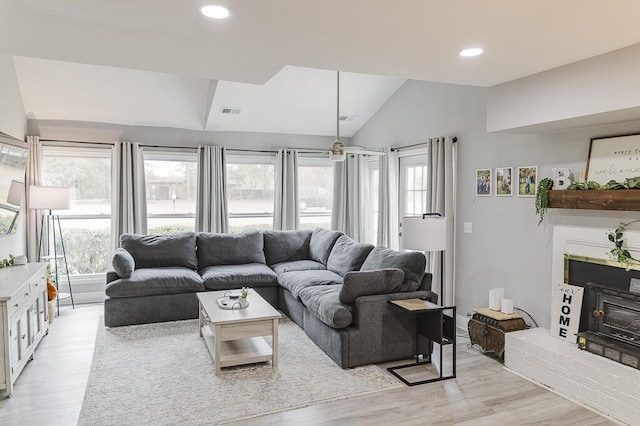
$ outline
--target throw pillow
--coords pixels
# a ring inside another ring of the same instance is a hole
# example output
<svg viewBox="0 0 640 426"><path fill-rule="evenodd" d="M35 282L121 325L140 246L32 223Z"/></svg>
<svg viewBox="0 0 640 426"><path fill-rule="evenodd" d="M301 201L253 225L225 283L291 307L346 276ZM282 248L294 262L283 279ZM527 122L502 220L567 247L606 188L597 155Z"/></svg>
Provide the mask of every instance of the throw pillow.
<svg viewBox="0 0 640 426"><path fill-rule="evenodd" d="M114 252L112 259L112 265L115 271L119 277L124 278L130 278L132 273L135 268L135 262L131 254L126 250L122 248L117 248Z"/></svg>
<svg viewBox="0 0 640 426"><path fill-rule="evenodd" d="M361 296L381 294L386 294L398 292L402 285L404 274L400 269L389 268L378 270L349 272L344 275L342 288L339 295L339 298L342 303L354 304L356 298Z"/></svg>
<svg viewBox="0 0 640 426"><path fill-rule="evenodd" d="M196 251L196 234L192 232L187 233L159 235L122 234L121 239L121 247L127 250L134 257L136 268L171 267L184 267L193 270L198 269Z"/></svg>
<svg viewBox="0 0 640 426"><path fill-rule="evenodd" d="M404 281L401 291L416 291L420 286L425 273L426 263L426 258L422 252L398 252L394 250L380 246L373 249L363 264L361 270L371 270L387 268L396 268L404 271Z"/></svg>
<svg viewBox="0 0 640 426"><path fill-rule="evenodd" d="M325 265L327 264L328 258L332 249L339 237L343 235L342 232L318 228L312 232L309 248L310 259Z"/></svg>
<svg viewBox="0 0 640 426"><path fill-rule="evenodd" d="M197 250L198 267L201 270L209 266L226 265L236 265L254 263L266 264L263 248L264 244L262 233L258 232L241 233L236 234L206 233L202 232L197 234L196 240Z"/></svg>
<svg viewBox="0 0 640 426"><path fill-rule="evenodd" d="M342 276L348 272L360 270L363 263L374 246L370 244L362 243L358 243L346 235L342 235L336 242L332 249L327 262L327 269Z"/></svg>

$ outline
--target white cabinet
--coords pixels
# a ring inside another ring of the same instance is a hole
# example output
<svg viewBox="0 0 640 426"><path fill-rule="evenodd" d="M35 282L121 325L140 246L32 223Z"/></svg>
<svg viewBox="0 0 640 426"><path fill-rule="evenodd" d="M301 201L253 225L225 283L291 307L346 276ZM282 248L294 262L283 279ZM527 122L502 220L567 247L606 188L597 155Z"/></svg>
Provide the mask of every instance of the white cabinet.
<svg viewBox="0 0 640 426"><path fill-rule="evenodd" d="M0 338L3 348L0 352L0 394L3 390L6 396L11 396L14 382L29 360L33 358L34 351L41 339L48 331L47 289L45 275L46 263L33 263L25 265L9 267L0 269Z"/></svg>

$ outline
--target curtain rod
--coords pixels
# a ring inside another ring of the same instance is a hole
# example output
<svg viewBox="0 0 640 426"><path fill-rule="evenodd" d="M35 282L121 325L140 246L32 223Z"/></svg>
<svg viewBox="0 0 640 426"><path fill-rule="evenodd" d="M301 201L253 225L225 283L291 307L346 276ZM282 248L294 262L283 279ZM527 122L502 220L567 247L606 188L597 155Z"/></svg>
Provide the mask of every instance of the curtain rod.
<svg viewBox="0 0 640 426"><path fill-rule="evenodd" d="M394 151L398 151L404 149L422 146L425 145L426 145L430 142L420 142L422 143L418 143L404 146L398 147L392 147L391 150ZM452 142L457 144L458 138L454 136L452 139Z"/></svg>
<svg viewBox="0 0 640 426"><path fill-rule="evenodd" d="M49 139L42 139L39 141L44 142L51 142L58 143L56 142L69 143L78 144L97 145L106 145L113 146L115 142L99 142L77 141L69 141L65 140Z"/></svg>
<svg viewBox="0 0 640 426"><path fill-rule="evenodd" d="M42 142L56 142L80 144L95 145L102 145L113 146L115 142L91 142L75 141L59 140L41 139ZM199 148L189 146L183 147L160 145L140 144L140 147L147 148L177 149L182 150L196 150ZM319 154L328 153L328 150L323 149L303 148L283 148L285 149L296 150L300 153L307 154ZM276 153L278 150L264 150L240 148L227 148L226 151L242 152L265 153Z"/></svg>

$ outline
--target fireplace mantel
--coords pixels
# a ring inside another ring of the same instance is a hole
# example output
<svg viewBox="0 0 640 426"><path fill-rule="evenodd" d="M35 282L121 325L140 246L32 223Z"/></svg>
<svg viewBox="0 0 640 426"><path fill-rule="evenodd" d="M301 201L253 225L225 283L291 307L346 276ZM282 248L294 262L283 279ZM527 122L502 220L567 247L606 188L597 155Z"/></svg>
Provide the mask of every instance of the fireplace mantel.
<svg viewBox="0 0 640 426"><path fill-rule="evenodd" d="M551 190L548 194L548 207L553 208L576 209L606 210L635 211L640 211L640 190L632 190Z"/></svg>

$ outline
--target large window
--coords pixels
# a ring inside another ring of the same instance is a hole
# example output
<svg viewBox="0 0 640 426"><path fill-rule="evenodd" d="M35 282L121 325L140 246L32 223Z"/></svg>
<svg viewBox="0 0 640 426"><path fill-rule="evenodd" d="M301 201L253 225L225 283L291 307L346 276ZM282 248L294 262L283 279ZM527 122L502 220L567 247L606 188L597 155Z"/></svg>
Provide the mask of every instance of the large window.
<svg viewBox="0 0 640 426"><path fill-rule="evenodd" d="M333 172L334 168L333 163L326 159L318 159L299 157L298 174L298 195L300 226L301 229L308 229L323 228L330 229L333 197Z"/></svg>
<svg viewBox="0 0 640 426"><path fill-rule="evenodd" d="M427 204L427 176L426 151L421 151L406 155L400 158L400 187L399 196L400 200L399 217L401 222L403 216L418 216L429 211Z"/></svg>
<svg viewBox="0 0 640 426"><path fill-rule="evenodd" d="M149 151L145 150L144 155L145 179L147 207L148 234L164 234L194 231L195 227L196 196L197 190L197 156L195 152L169 152Z"/></svg>
<svg viewBox="0 0 640 426"><path fill-rule="evenodd" d="M43 147L43 172L45 185L71 187L71 209L54 212L59 214L70 275L101 274L105 272L109 263L111 251L110 247L111 181L111 149L82 149L50 147Z"/></svg>
<svg viewBox="0 0 640 426"><path fill-rule="evenodd" d="M275 156L257 156L229 155L227 162L226 170L228 197L228 205L229 227L230 232L243 232L259 230L269 230L273 228L275 179Z"/></svg>

